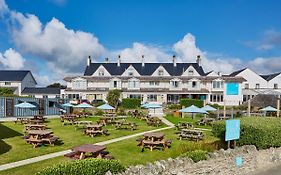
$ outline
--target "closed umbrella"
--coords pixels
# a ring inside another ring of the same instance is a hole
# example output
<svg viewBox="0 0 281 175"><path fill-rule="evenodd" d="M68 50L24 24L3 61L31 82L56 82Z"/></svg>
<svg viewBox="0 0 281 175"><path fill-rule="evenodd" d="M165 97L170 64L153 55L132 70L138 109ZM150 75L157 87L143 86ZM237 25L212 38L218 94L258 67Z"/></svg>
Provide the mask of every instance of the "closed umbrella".
<svg viewBox="0 0 281 175"><path fill-rule="evenodd" d="M36 108L36 106L32 104L27 102L25 102L15 105L15 107L20 108L21 108L25 109L25 113L26 113L26 109L35 108Z"/></svg>

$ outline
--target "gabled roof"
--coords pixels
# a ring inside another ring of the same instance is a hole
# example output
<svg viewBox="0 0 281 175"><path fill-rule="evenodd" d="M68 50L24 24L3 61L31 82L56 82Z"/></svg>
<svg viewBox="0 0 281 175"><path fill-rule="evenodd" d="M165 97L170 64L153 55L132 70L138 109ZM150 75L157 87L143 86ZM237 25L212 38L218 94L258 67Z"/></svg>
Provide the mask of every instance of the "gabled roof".
<svg viewBox="0 0 281 175"><path fill-rule="evenodd" d="M248 68L246 68L239 70L231 73L231 74L228 75L230 76L235 76L247 69Z"/></svg>
<svg viewBox="0 0 281 175"><path fill-rule="evenodd" d="M266 75L259 75L267 81L270 81L271 80L277 76L281 74L281 72L278 73L277 73Z"/></svg>
<svg viewBox="0 0 281 175"><path fill-rule="evenodd" d="M22 92L22 94L60 94L60 88L56 88L40 87L29 87L25 88Z"/></svg>
<svg viewBox="0 0 281 175"><path fill-rule="evenodd" d="M84 73L85 76L90 76L97 70L100 65L103 65L108 72L112 75L122 75L123 72L131 65L137 70L140 75L148 76L153 74L156 69L161 65L164 67L171 76L180 76L189 66L193 66L196 71L201 75L204 76L205 74L203 68L196 63L177 63L176 67L173 66L173 63L145 63L145 67L144 65L143 67L141 63L121 63L120 66L117 66L117 63L91 63L89 67L88 65Z"/></svg>
<svg viewBox="0 0 281 175"><path fill-rule="evenodd" d="M0 70L0 81L22 81L28 73L32 73L30 71L26 70ZM35 79L34 80L36 83Z"/></svg>

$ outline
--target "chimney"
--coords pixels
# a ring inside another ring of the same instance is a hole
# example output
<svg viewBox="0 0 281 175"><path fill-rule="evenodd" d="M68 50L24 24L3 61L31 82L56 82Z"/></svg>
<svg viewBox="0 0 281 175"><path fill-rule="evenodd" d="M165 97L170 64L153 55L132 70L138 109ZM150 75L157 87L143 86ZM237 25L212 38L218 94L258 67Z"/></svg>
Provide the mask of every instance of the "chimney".
<svg viewBox="0 0 281 175"><path fill-rule="evenodd" d="M121 61L121 55L118 55L117 66L120 67Z"/></svg>
<svg viewBox="0 0 281 175"><path fill-rule="evenodd" d="M197 55L196 63L200 66L201 66L201 56L199 55Z"/></svg>
<svg viewBox="0 0 281 175"><path fill-rule="evenodd" d="M145 62L144 55L142 55L142 67L146 66L145 65Z"/></svg>
<svg viewBox="0 0 281 175"><path fill-rule="evenodd" d="M176 57L177 56L173 55L173 66L176 67L177 66Z"/></svg>
<svg viewBox="0 0 281 175"><path fill-rule="evenodd" d="M105 63L109 63L109 58L105 58Z"/></svg>
<svg viewBox="0 0 281 175"><path fill-rule="evenodd" d="M87 66L90 66L91 62L91 56L88 56L87 62Z"/></svg>

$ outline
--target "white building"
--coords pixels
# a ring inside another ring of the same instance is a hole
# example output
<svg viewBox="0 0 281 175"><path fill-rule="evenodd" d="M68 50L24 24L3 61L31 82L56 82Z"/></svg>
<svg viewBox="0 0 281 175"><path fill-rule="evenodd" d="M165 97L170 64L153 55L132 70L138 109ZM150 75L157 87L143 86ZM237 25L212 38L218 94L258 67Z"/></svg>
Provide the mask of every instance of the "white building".
<svg viewBox="0 0 281 175"><path fill-rule="evenodd" d="M122 98L139 98L144 102L173 103L178 103L180 98L189 98L206 100L207 103L214 103L222 105L225 103L227 105L239 105L242 101L242 89L241 85L245 80L241 77L223 76L219 75L214 72L205 73L200 64L200 57L198 57L196 63L177 63L175 56L172 63L145 63L143 57L141 63L121 63L120 56L117 63L109 63L108 59L103 63L92 63L89 56L87 66L83 76L65 77L64 79L67 83L67 87L62 93L62 98L79 99L86 99L90 100L101 99L105 100L109 90L114 89L118 89L122 90Z"/></svg>
<svg viewBox="0 0 281 175"><path fill-rule="evenodd" d="M281 72L273 74L265 75L260 75L257 73L248 68L246 68L241 70L233 72L228 76L237 77L243 77L246 81L242 83L242 87L243 101L246 101L252 98L256 95L261 94L265 94L280 95L281 93Z"/></svg>
<svg viewBox="0 0 281 175"><path fill-rule="evenodd" d="M26 70L0 70L0 87L4 87L12 89L15 95L21 95L21 92L27 87L35 87L37 83L33 76L31 72Z"/></svg>

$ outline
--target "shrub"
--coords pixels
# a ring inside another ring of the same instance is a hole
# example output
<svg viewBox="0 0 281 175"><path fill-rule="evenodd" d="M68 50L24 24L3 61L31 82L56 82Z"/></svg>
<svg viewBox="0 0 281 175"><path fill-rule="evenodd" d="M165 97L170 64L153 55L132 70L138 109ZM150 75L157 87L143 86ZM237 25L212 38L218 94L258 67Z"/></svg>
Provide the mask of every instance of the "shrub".
<svg viewBox="0 0 281 175"><path fill-rule="evenodd" d="M209 142L202 141L198 142L188 142L182 143L179 147L178 151L182 154L188 152L197 150L201 150L209 152L212 152L221 148L222 148L222 145L220 141L218 140L219 141Z"/></svg>
<svg viewBox="0 0 281 175"><path fill-rule="evenodd" d="M198 99L188 99L184 98L180 100L180 105L183 106L188 107L192 105L194 105L198 107L203 107L203 101Z"/></svg>
<svg viewBox="0 0 281 175"><path fill-rule="evenodd" d="M170 104L172 105L168 105L167 108L170 109L181 109L181 105L179 104Z"/></svg>
<svg viewBox="0 0 281 175"><path fill-rule="evenodd" d="M209 152L202 150L193 150L195 151L190 151L183 154L181 156L187 157L191 158L194 162L198 162L202 160L206 160L207 158L207 153Z"/></svg>
<svg viewBox="0 0 281 175"><path fill-rule="evenodd" d="M141 100L136 98L124 98L126 99L122 99L122 101L121 106L126 109L134 109L139 108L141 104Z"/></svg>
<svg viewBox="0 0 281 175"><path fill-rule="evenodd" d="M105 112L99 109L96 109L95 113L93 113L97 116L102 116L104 113Z"/></svg>
<svg viewBox="0 0 281 175"><path fill-rule="evenodd" d="M281 132L281 121L279 118L275 118L253 117L246 117L240 119L241 126L240 127L240 138L237 142L237 145L241 146L244 145L255 145L258 149L262 149L272 147L280 147L281 145L281 136L280 138ZM225 140L225 122L223 121L218 121L220 122L215 122L213 125L212 131L214 135L222 139L223 140Z"/></svg>
<svg viewBox="0 0 281 175"><path fill-rule="evenodd" d="M38 173L35 174L38 175L82 175L80 174L87 175L94 175L92 174L99 175L103 175L108 171L110 171L115 174L121 172L125 170L125 167L122 165L116 160L96 159L87 159L83 160L79 160L72 162L66 162L49 167Z"/></svg>
<svg viewBox="0 0 281 175"><path fill-rule="evenodd" d="M126 114L125 110L123 108L119 108L117 112L117 115L125 116Z"/></svg>

